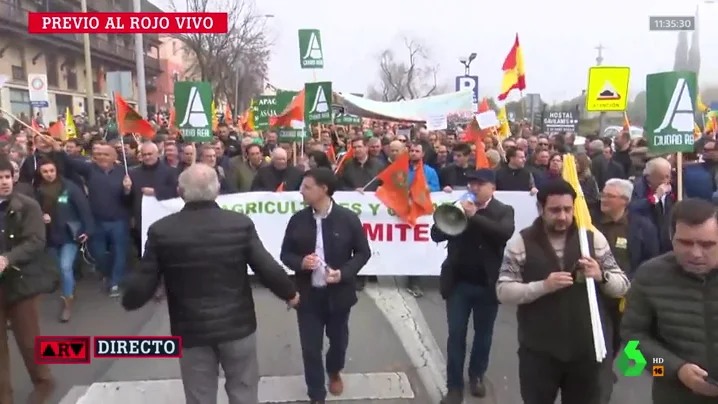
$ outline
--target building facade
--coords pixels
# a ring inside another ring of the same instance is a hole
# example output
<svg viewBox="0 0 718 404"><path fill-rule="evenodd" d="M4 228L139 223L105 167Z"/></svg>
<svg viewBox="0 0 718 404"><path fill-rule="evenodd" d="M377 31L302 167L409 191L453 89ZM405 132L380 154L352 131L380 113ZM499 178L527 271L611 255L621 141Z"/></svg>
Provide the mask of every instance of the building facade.
<svg viewBox="0 0 718 404"><path fill-rule="evenodd" d="M190 81L201 79L190 73L194 58L194 54L188 53L180 40L172 37L162 36L160 40L159 53L160 65L162 72L155 80L155 88L148 93L148 105L152 105L159 110L169 110L174 102L173 91L175 81Z"/></svg>
<svg viewBox="0 0 718 404"><path fill-rule="evenodd" d="M111 106L111 94L107 94L106 73L114 71L131 71L135 80L135 63L134 35L90 34L92 72L85 72L83 34L27 34L28 12L38 11L53 12L80 12L80 0L0 0L0 74L10 79L0 91L0 106L16 115L34 116L39 112L45 122L54 120L68 108L75 116L87 112L86 88L87 74L91 74L95 99L88 105L98 113ZM135 81L133 97L128 101L133 102L137 97L138 91L154 91L157 77L162 71L159 60L159 37L155 35L144 35L147 88L138 89ZM29 103L28 74L46 74L49 97L49 108L33 108ZM132 0L87 0L89 11L106 12L122 12L132 11ZM147 1L142 1L143 12L163 12Z"/></svg>

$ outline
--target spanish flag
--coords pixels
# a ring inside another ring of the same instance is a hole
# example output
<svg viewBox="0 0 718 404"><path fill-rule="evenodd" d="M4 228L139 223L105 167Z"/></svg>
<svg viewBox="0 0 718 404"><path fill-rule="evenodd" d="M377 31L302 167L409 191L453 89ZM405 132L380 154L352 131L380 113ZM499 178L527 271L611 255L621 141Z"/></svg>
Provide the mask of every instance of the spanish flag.
<svg viewBox="0 0 718 404"><path fill-rule="evenodd" d="M522 51L519 40L518 34L516 33L515 42L504 62L502 68L504 74L502 83L501 92L498 96L498 100L505 100L511 91L516 89L517 90L522 91L526 88L525 79L524 61Z"/></svg>

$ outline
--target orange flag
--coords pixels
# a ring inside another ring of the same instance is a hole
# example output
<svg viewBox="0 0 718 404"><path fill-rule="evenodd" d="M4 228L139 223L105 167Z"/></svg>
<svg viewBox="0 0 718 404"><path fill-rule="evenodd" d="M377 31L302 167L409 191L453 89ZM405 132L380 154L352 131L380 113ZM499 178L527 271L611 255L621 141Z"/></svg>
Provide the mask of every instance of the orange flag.
<svg viewBox="0 0 718 404"><path fill-rule="evenodd" d="M712 133L715 134L718 132L718 120L714 114L712 114L710 120L711 118L712 128Z"/></svg>
<svg viewBox="0 0 718 404"><path fill-rule="evenodd" d="M275 192L283 192L285 188L285 182L282 182L277 188Z"/></svg>
<svg viewBox="0 0 718 404"><path fill-rule="evenodd" d="M61 120L58 120L49 127L47 131L50 136L56 139L65 140L67 136L66 133L65 126Z"/></svg>
<svg viewBox="0 0 718 404"><path fill-rule="evenodd" d="M627 113L624 111L623 130L623 131L627 131L630 132L630 122L628 118Z"/></svg>
<svg viewBox="0 0 718 404"><path fill-rule="evenodd" d="M481 113L486 112L490 110L490 107L486 98L484 98L478 108L478 113Z"/></svg>
<svg viewBox="0 0 718 404"><path fill-rule="evenodd" d="M116 93L115 96L115 103L117 111L117 122L119 134L121 136L128 134L139 134L144 138L149 140L154 139L155 131L151 124L140 116L120 95Z"/></svg>
<svg viewBox="0 0 718 404"><path fill-rule="evenodd" d="M305 97L305 93L303 89L295 96L285 110L279 115L269 118L269 127L290 127L293 120L294 121L304 121L304 117L305 113L304 109Z"/></svg>
<svg viewBox="0 0 718 404"><path fill-rule="evenodd" d="M347 152L342 156L335 169L335 174L340 172L346 162L353 158L354 154L354 150L353 149L350 145L349 148Z"/></svg>
<svg viewBox="0 0 718 404"><path fill-rule="evenodd" d="M337 162L337 158L334 146L331 143L327 148L326 153L328 160L329 158L330 163L334 164Z"/></svg>
<svg viewBox="0 0 718 404"><path fill-rule="evenodd" d="M481 130L478 125L476 119L472 119L472 120L465 130L464 135L464 142L473 142L475 146L475 157L476 169L485 168L491 168L487 157L485 153L485 145L483 141L490 131L486 130Z"/></svg>
<svg viewBox="0 0 718 404"><path fill-rule="evenodd" d="M174 107L170 108L169 117L168 127L170 128L174 128L176 125L176 112Z"/></svg>
<svg viewBox="0 0 718 404"><path fill-rule="evenodd" d="M386 206L394 211L397 216L405 222L410 222L411 218L411 213L409 187L408 181L409 163L409 153L403 153L392 164L387 167L377 176L377 180L382 181L382 185L377 190L375 194L378 199Z"/></svg>
<svg viewBox="0 0 718 404"><path fill-rule="evenodd" d="M225 104L224 118L224 122L228 125L232 125L233 121L231 109L230 110L229 104Z"/></svg>
<svg viewBox="0 0 718 404"><path fill-rule="evenodd" d="M411 200L409 222L412 226L416 224L417 218L427 215L431 215L434 211L434 207L431 198L431 192L427 185L425 174L423 161L420 161L416 169L413 181L410 185L409 191Z"/></svg>

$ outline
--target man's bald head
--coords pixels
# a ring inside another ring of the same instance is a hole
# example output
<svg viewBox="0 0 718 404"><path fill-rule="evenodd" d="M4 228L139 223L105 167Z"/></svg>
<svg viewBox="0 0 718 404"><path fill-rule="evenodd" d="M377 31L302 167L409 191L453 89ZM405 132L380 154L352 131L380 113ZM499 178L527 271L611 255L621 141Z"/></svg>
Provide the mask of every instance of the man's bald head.
<svg viewBox="0 0 718 404"><path fill-rule="evenodd" d="M159 157L159 147L153 142L146 142L141 145L140 149L141 157L142 164L146 166L152 166L158 163Z"/></svg>
<svg viewBox="0 0 718 404"><path fill-rule="evenodd" d="M392 161L394 160L402 153L406 151L405 143L404 143L400 141L396 140L391 142L389 146L390 150L390 157Z"/></svg>
<svg viewBox="0 0 718 404"><path fill-rule="evenodd" d="M271 161L274 167L281 170L286 168L288 164L288 156L286 150L280 147L277 147L272 151L271 156Z"/></svg>

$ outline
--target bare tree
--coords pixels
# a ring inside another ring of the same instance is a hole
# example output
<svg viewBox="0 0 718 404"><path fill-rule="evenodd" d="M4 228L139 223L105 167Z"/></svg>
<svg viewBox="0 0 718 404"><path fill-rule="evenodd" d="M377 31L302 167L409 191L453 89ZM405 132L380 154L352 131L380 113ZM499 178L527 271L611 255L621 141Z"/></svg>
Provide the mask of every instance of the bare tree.
<svg viewBox="0 0 718 404"><path fill-rule="evenodd" d="M236 112L246 108L253 97L262 91L262 84L267 76L271 44L266 34L266 17L257 13L252 0L176 0L184 3L180 7L172 0L170 6L173 11L202 12L213 12L220 11L228 13L228 34L176 34L176 38L183 42L186 51L193 56L187 74L195 76L212 83L215 97L226 100L233 105L235 101L236 89L239 88L239 105L235 107Z"/></svg>
<svg viewBox="0 0 718 404"><path fill-rule="evenodd" d="M379 77L378 84L368 89L367 93L369 97L376 100L388 102L420 98L425 97L443 92L444 88L438 84L437 76L439 71L439 65L432 62L426 47L416 40L404 37L403 42L404 48L401 53L389 48L381 52L379 59Z"/></svg>

